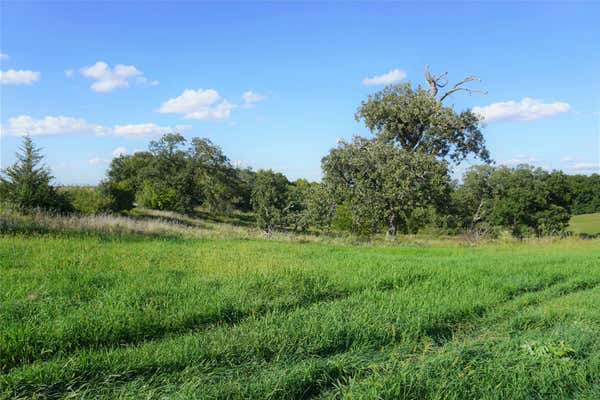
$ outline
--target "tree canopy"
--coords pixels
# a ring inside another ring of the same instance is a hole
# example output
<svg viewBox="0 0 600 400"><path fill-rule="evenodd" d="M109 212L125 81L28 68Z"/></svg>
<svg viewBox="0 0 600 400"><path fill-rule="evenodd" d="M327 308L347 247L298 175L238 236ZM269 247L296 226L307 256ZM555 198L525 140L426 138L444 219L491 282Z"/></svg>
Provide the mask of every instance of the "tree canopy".
<svg viewBox="0 0 600 400"><path fill-rule="evenodd" d="M410 83L404 83L393 86L388 86L381 91L369 95L367 100L362 102L355 116L357 122L362 120L378 141L392 144L405 151L415 151L441 158L448 158L455 162L460 162L470 155L478 157L484 161L490 161L489 153L486 148L478 117L468 109L457 114L451 107L445 106L428 91L420 87L413 89Z"/></svg>

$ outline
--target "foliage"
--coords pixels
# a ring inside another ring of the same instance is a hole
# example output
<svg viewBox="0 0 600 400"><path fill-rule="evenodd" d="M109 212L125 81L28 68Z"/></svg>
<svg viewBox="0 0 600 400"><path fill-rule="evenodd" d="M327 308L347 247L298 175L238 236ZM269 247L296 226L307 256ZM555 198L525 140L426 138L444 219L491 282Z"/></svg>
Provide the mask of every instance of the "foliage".
<svg viewBox="0 0 600 400"><path fill-rule="evenodd" d="M285 218L292 204L289 197L288 188L289 182L285 176L280 173L276 173L271 170L259 170L256 175L252 192L251 202L255 213L258 227L268 233L272 233L275 228L282 225L285 221Z"/></svg>
<svg viewBox="0 0 600 400"><path fill-rule="evenodd" d="M70 207L65 198L59 193L55 189L51 184L53 178L48 168L42 164L43 158L41 154L40 149L36 147L29 136L24 136L23 142L16 155L17 161L11 166L4 170L0 179L0 195L3 201L6 201L25 211L32 210L36 208L48 209L60 211L68 211Z"/></svg>
<svg viewBox="0 0 600 400"><path fill-rule="evenodd" d="M187 148L187 140L179 134L169 133L150 143L148 152L139 152L132 155L118 157L112 161L107 175L106 190L116 199L116 203L124 209L130 209L134 198L143 207L189 213L198 205L202 205L212 213L220 214L229 212L235 203L238 190L242 184L236 171L220 148L207 139L193 138Z"/></svg>
<svg viewBox="0 0 600 400"><path fill-rule="evenodd" d="M489 161L489 152L485 147L478 117L469 110L457 113L450 107L445 106L427 91L420 87L413 89L409 82L397 85L385 87L382 91L369 95L368 99L362 102L355 116L357 121L363 120L368 129L376 135L376 139L385 143L391 143L406 151L415 151L441 158L449 158L455 162L459 162L471 154L480 158L485 161Z"/></svg>
<svg viewBox="0 0 600 400"><path fill-rule="evenodd" d="M526 236L530 232L539 235L558 234L563 232L568 224L569 218L570 191L564 174L557 172L548 173L542 169L524 165L513 168L506 167L478 166L472 168L465 174L463 185L458 188L453 197L464 227L474 227L477 223L486 222L494 226L507 227L516 236Z"/></svg>
<svg viewBox="0 0 600 400"><path fill-rule="evenodd" d="M592 174L588 176L584 175L577 175L569 176L568 179L572 194L572 208L573 214L582 214L600 212L600 174Z"/></svg>
<svg viewBox="0 0 600 400"><path fill-rule="evenodd" d="M423 153L400 150L389 144L356 137L352 143L341 142L338 147L331 150L329 155L323 158L324 182L333 188L338 198L347 202L352 217L353 231L362 234L369 234L379 231L382 226L386 226L388 234L395 235L398 230L408 233L415 218L417 209L441 204L446 196L449 178L446 163L438 160L434 157Z"/></svg>
<svg viewBox="0 0 600 400"><path fill-rule="evenodd" d="M63 186L58 189L59 193L63 194L69 203L72 205L73 211L86 214L94 214L113 210L113 199L97 187L89 186Z"/></svg>

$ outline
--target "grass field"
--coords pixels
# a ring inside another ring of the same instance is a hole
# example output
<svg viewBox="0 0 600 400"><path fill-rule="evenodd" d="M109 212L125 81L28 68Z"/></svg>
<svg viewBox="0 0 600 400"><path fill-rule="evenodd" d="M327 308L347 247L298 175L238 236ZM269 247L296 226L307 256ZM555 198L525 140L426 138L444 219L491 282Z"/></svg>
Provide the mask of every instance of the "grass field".
<svg viewBox="0 0 600 400"><path fill-rule="evenodd" d="M598 213L575 215L571 218L569 225L569 230L575 233L594 234L600 234L600 211Z"/></svg>
<svg viewBox="0 0 600 400"><path fill-rule="evenodd" d="M600 398L600 243L596 240L566 240L550 243L468 246L353 247L319 243L290 243L260 240L158 239L57 234L53 235L5 235L0 238L0 398L28 398L390 398L491 399L568 398L589 399Z"/></svg>

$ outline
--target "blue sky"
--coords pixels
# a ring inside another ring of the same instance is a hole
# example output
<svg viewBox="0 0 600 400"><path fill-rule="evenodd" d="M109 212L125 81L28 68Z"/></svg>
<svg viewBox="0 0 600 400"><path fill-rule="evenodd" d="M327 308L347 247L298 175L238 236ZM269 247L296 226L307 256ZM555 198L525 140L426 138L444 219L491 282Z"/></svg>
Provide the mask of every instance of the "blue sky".
<svg viewBox="0 0 600 400"><path fill-rule="evenodd" d="M1 71L0 81L1 167L10 165L25 130L43 150L58 184L93 184L102 179L112 155L142 149L157 135L174 128L187 137L209 137L236 163L281 171L291 178L320 179L320 160L338 140L369 132L352 117L361 101L384 85L365 85L365 77L377 82L411 82L422 85L424 64L430 64L434 72L448 71L451 83L473 73L483 78L475 87L488 90L488 95L457 93L444 101L460 110L474 107L487 118L484 133L493 158L500 163L512 164L523 162L573 173L600 172L600 3L355 3L88 3L28 3L3 1L0 5Z"/></svg>

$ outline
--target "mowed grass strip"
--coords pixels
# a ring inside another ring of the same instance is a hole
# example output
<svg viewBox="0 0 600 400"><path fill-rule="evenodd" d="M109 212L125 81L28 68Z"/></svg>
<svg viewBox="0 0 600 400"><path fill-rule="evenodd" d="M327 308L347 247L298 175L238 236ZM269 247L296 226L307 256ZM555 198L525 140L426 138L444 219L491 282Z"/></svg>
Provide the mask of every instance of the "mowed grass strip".
<svg viewBox="0 0 600 400"><path fill-rule="evenodd" d="M2 394L6 397L124 397L176 395L188 398L247 397L295 398L322 395L344 395L344 390L329 392L336 387L343 388L391 357L408 357L427 343L441 348L480 322L494 326L493 315L511 304L525 307L545 301L544 294L561 296L580 290L591 290L600 280L600 250L596 242L568 241L559 243L465 248L361 248L257 241L103 240L93 238L29 237L12 236L0 239L2 279Z"/></svg>

